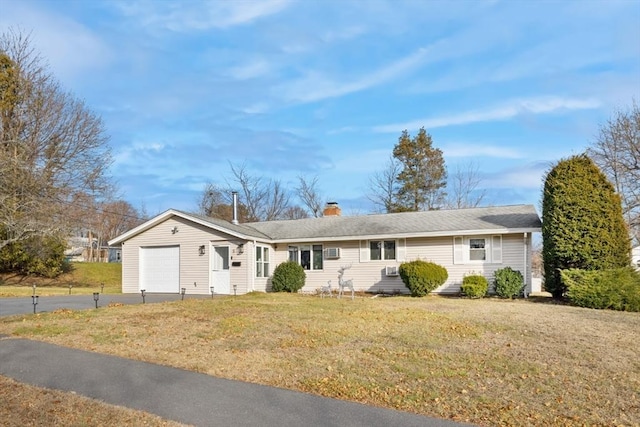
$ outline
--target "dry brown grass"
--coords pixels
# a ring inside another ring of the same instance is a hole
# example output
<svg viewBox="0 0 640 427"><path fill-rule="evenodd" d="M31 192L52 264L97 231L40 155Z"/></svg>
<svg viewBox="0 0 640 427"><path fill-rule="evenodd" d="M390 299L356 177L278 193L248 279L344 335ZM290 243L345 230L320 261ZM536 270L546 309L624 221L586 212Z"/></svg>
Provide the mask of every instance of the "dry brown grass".
<svg viewBox="0 0 640 427"><path fill-rule="evenodd" d="M245 296L148 305L113 307L97 310L19 316L0 320L0 332L89 350L178 367L222 377L260 383L433 416L486 425L640 425L640 314L600 311L526 301L474 300L440 298L359 298L353 301L284 294L254 294Z"/></svg>
<svg viewBox="0 0 640 427"><path fill-rule="evenodd" d="M19 383L6 377L0 376L0 425L9 427L52 426L102 426L106 427L127 426L176 427L184 425L172 421L168 421L156 416L141 411L137 411L107 404L70 393L31 386Z"/></svg>

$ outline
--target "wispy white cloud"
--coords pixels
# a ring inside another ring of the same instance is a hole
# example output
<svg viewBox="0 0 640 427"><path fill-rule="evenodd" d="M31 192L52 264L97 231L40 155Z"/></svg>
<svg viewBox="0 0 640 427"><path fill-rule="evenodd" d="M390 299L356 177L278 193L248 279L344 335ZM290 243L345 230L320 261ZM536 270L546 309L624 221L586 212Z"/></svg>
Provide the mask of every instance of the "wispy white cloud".
<svg viewBox="0 0 640 427"><path fill-rule="evenodd" d="M178 32L201 31L217 28L222 29L250 23L258 19L279 13L290 5L290 0L233 1L211 1L189 2L187 8L184 2L140 0L132 3L116 5L124 14L137 20L145 26L150 27L162 28Z"/></svg>
<svg viewBox="0 0 640 427"><path fill-rule="evenodd" d="M373 132L390 133L396 133L404 129L415 130L423 127L430 129L483 122L504 121L523 114L545 114L562 111L589 109L597 108L601 105L598 100L587 98L536 97L523 99L510 100L500 105L484 109L468 111L463 113L437 117L429 117L408 122L383 125L374 127Z"/></svg>
<svg viewBox="0 0 640 427"><path fill-rule="evenodd" d="M277 88L276 93L280 93L285 100L297 103L305 103L338 97L382 84L411 71L424 62L427 56L428 49L420 48L413 53L394 62L387 66L378 69L356 80L346 81L336 78L329 78L315 71L309 72L304 78L285 83Z"/></svg>
<svg viewBox="0 0 640 427"><path fill-rule="evenodd" d="M266 60L260 59L256 59L256 60L232 67L228 70L226 74L230 77L237 80L246 80L254 78L260 77L266 74L271 70L271 66Z"/></svg>
<svg viewBox="0 0 640 427"><path fill-rule="evenodd" d="M515 159L522 158L526 155L513 147L507 147L491 145L488 145L482 142L472 142L474 143L454 144L445 144L442 148L445 158L469 158L486 157L508 159Z"/></svg>

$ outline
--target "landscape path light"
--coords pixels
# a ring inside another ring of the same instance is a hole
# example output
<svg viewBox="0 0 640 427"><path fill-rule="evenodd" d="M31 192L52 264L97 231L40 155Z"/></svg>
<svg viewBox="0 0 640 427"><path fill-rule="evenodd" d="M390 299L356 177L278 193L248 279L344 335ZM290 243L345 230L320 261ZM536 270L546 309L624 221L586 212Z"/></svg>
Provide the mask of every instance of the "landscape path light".
<svg viewBox="0 0 640 427"><path fill-rule="evenodd" d="M32 298L33 309L33 313L36 314L36 307L38 303L38 300L39 296L37 295L33 295Z"/></svg>
<svg viewBox="0 0 640 427"><path fill-rule="evenodd" d="M186 288L181 288L181 292L182 300L184 300L184 297L186 292Z"/></svg>
<svg viewBox="0 0 640 427"><path fill-rule="evenodd" d="M212 286L210 287L211 293L211 297L213 300L214 292L214 287Z"/></svg>
<svg viewBox="0 0 640 427"><path fill-rule="evenodd" d="M144 305L145 302L145 295L146 291L145 289L141 289L141 294L143 302Z"/></svg>
<svg viewBox="0 0 640 427"><path fill-rule="evenodd" d="M101 293L104 293L104 288L105 284L103 283L101 283Z"/></svg>
<svg viewBox="0 0 640 427"><path fill-rule="evenodd" d="M36 292L36 284L34 284L32 285L33 291L33 296L35 296Z"/></svg>
<svg viewBox="0 0 640 427"><path fill-rule="evenodd" d="M237 294L237 286L235 283L233 286L234 294L235 297Z"/></svg>
<svg viewBox="0 0 640 427"><path fill-rule="evenodd" d="M69 291L69 295L71 295L71 290L73 286L74 285L70 284L68 285Z"/></svg>
<svg viewBox="0 0 640 427"><path fill-rule="evenodd" d="M93 293L93 298L95 302L95 307L97 310L98 306L98 302L100 293L96 292Z"/></svg>

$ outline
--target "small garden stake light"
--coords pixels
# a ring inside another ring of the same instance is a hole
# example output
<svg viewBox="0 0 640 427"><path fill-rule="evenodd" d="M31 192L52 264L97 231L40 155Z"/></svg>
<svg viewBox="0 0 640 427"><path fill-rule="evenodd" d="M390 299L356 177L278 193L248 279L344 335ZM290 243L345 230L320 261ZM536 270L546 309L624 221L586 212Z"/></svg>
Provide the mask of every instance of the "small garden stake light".
<svg viewBox="0 0 640 427"><path fill-rule="evenodd" d="M146 291L147 290L143 289L141 291L142 301L143 299L143 305L145 302L145 295Z"/></svg>
<svg viewBox="0 0 640 427"><path fill-rule="evenodd" d="M73 285L71 284L68 285L69 291L69 295L71 295L71 292Z"/></svg>
<svg viewBox="0 0 640 427"><path fill-rule="evenodd" d="M93 294L93 298L95 302L95 307L97 310L98 306L98 302L100 293L98 292L94 292Z"/></svg>
<svg viewBox="0 0 640 427"><path fill-rule="evenodd" d="M33 294L31 295L35 296L36 294L36 284L33 284L32 286L33 290Z"/></svg>
<svg viewBox="0 0 640 427"><path fill-rule="evenodd" d="M234 298L237 294L237 286L235 283L233 286L234 294Z"/></svg>
<svg viewBox="0 0 640 427"><path fill-rule="evenodd" d="M181 288L181 292L182 300L184 300L184 297L186 292L186 288Z"/></svg>
<svg viewBox="0 0 640 427"><path fill-rule="evenodd" d="M214 286L210 287L211 293L211 297L213 300L214 292L214 287L212 287Z"/></svg>
<svg viewBox="0 0 640 427"><path fill-rule="evenodd" d="M38 300L39 296L37 295L33 295L32 298L33 309L33 313L36 314L36 307L38 303Z"/></svg>
<svg viewBox="0 0 640 427"><path fill-rule="evenodd" d="M101 283L101 293L104 293L104 285L105 287L104 283Z"/></svg>

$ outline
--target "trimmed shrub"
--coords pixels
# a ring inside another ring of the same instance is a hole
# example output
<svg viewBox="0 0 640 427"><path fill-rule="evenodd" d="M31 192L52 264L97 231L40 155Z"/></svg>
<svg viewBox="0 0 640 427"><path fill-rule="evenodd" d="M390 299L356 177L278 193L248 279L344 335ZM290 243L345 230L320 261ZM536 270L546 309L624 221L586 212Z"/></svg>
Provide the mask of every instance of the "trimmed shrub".
<svg viewBox="0 0 640 427"><path fill-rule="evenodd" d="M488 281L484 276L480 275L470 275L463 278L463 282L461 288L462 294L470 298L481 298L487 294L488 288Z"/></svg>
<svg viewBox="0 0 640 427"><path fill-rule="evenodd" d="M608 309L626 311L640 312L640 274L632 268L615 269L592 271L588 271L576 269L562 270L561 277L564 285L567 289L567 296L572 304L582 307L598 309Z"/></svg>
<svg viewBox="0 0 640 427"><path fill-rule="evenodd" d="M506 267L495 272L494 283L495 293L502 298L514 298L520 296L524 289L524 280L520 271L513 270L511 267Z"/></svg>
<svg viewBox="0 0 640 427"><path fill-rule="evenodd" d="M16 273L27 276L38 276L50 278L55 278L70 269L69 263L65 261L64 253L66 245L65 241L61 238L54 236L35 236L27 239L11 243L0 249L0 272L7 273Z"/></svg>
<svg viewBox="0 0 640 427"><path fill-rule="evenodd" d="M445 268L437 264L420 260L402 263L399 268L399 274L405 285L410 291L412 296L417 297L421 297L426 295L442 285L448 279L448 273Z"/></svg>
<svg viewBox="0 0 640 427"><path fill-rule="evenodd" d="M278 265L273 272L272 281L272 291L277 292L296 292L304 286L306 278L306 274L302 266L293 261L288 261Z"/></svg>

